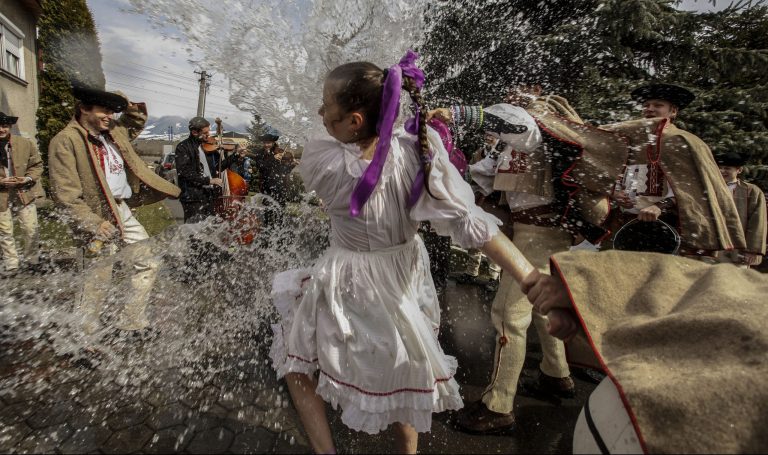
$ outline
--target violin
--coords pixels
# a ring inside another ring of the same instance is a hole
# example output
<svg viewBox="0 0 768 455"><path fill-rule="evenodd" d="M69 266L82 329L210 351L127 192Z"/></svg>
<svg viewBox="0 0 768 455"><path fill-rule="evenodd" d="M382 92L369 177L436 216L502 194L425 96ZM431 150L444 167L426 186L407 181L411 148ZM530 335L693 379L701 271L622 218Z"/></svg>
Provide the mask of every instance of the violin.
<svg viewBox="0 0 768 455"><path fill-rule="evenodd" d="M203 151L207 154L219 153L219 149L218 144L214 136L208 136L202 143L202 147Z"/></svg>

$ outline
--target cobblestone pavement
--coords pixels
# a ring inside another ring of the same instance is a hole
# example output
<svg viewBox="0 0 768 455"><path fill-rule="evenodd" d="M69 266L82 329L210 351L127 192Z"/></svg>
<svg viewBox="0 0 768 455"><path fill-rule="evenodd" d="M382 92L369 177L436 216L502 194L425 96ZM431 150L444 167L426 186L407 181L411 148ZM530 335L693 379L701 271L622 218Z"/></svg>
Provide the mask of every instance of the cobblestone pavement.
<svg viewBox="0 0 768 455"><path fill-rule="evenodd" d="M311 453L283 384L276 380L265 351L228 356L217 374L197 377L192 369L154 365L149 377L126 377L114 371L86 368L75 359L58 356L43 342L12 342L0 340L0 453L292 453ZM578 380L579 397L561 403L521 396L515 401L519 427L512 435L492 436L474 436L455 431L450 413L436 414L432 432L420 438L420 451L424 453L492 453L569 452L574 422L585 397L594 385ZM466 401L477 399L489 377L492 363L493 335L489 317L489 295L476 287L451 283L444 315L443 342L446 351L458 357L460 367L457 375ZM331 419L340 453L391 453L391 435L386 432L373 436L350 431L340 423L339 413L331 411ZM523 375L531 375L537 368L539 353L535 343L531 343L531 353ZM127 349L143 349L142 340L128 343Z"/></svg>

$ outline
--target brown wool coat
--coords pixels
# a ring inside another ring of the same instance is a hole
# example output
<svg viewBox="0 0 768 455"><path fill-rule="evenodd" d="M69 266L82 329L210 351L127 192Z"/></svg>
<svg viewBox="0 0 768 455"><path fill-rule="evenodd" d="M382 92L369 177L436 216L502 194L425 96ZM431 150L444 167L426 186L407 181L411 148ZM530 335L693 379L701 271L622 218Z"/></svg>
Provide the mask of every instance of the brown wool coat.
<svg viewBox="0 0 768 455"><path fill-rule="evenodd" d="M659 149L659 163L675 194L679 221L677 228L681 238L682 246L692 250L703 250L707 252L736 249L743 249L745 245L744 235L731 193L721 175L708 146L698 137L669 123L657 134L663 118L653 118L628 121L615 124L601 126L601 128L615 132L627 139L634 153L645 153L649 140L653 141L653 146ZM628 164L634 164L631 156Z"/></svg>
<svg viewBox="0 0 768 455"><path fill-rule="evenodd" d="M586 220L597 225L602 224L610 210L609 197L622 173L628 154L627 141L619 135L593 127L584 123L565 98L554 95L549 95L537 99L526 109L534 118L541 131L563 143L578 148L579 157L569 175L578 188L573 194L576 203L582 210ZM532 160L529 170L522 174L497 173L494 182L494 190L522 192L552 198L552 169L547 159Z"/></svg>
<svg viewBox="0 0 768 455"><path fill-rule="evenodd" d="M561 277L566 284L584 332L565 344L569 363L603 369L616 384L646 451L650 453L764 453L768 444L765 423L768 419L768 363L766 359L768 306L765 301L768 290L768 275L727 264L710 265L700 261L669 255L615 251L597 253L583 252L560 253L551 258L552 273ZM631 272L616 273L617 269Z"/></svg>
<svg viewBox="0 0 768 455"><path fill-rule="evenodd" d="M13 171L12 176L23 177L30 177L33 181L21 187L10 189L0 187L0 211L8 210L9 204L15 198L24 206L28 205L44 195L40 181L43 171L43 163L34 142L24 138L11 135L10 141L11 151L11 161L13 165ZM5 166L0 166L0 177L7 177L5 173Z"/></svg>
<svg viewBox="0 0 768 455"><path fill-rule="evenodd" d="M48 157L51 188L51 197L68 221L78 242L86 242L93 236L103 221L109 221L122 231L123 227L114 198L110 191L96 151L87 139L87 132L74 118L65 128L54 137L49 146ZM134 195L127 202L130 207L153 203L168 197L178 197L180 189L152 171L133 149L130 141L136 138L142 130L147 118L145 105L140 104L129 107L111 127L110 133L119 149L126 166L128 181Z"/></svg>
<svg viewBox="0 0 768 455"><path fill-rule="evenodd" d="M739 180L733 193L734 201L745 233L746 247L744 251L756 254L765 255L766 251L766 232L768 228L766 216L766 202L765 197L762 191L758 186Z"/></svg>

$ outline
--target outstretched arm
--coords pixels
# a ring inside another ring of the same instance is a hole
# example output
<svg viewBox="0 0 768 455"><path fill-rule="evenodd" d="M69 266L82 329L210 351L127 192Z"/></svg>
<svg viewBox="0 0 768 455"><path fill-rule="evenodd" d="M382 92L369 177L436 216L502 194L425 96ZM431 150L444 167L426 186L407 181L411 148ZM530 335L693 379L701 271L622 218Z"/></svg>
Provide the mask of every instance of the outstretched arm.
<svg viewBox="0 0 768 455"><path fill-rule="evenodd" d="M497 264L506 272L511 274L518 283L522 283L524 279L530 275L536 270L507 236L500 231L488 242L483 245L481 249L485 254Z"/></svg>

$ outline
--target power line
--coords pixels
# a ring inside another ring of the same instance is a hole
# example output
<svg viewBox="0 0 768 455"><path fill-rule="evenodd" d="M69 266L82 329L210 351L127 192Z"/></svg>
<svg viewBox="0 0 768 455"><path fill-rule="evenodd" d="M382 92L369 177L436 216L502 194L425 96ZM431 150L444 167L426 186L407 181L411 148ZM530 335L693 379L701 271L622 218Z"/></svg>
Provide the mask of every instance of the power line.
<svg viewBox="0 0 768 455"><path fill-rule="evenodd" d="M123 61L119 62L110 60L104 60L104 62L114 65L121 66L129 68L133 68L137 66L161 73L192 81L193 83L198 81L194 78L165 70L149 66L134 62L127 62Z"/></svg>
<svg viewBox="0 0 768 455"><path fill-rule="evenodd" d="M238 110L233 106L227 106L219 105L215 103L211 103L213 107L220 111L221 113L226 114L239 115L250 113L247 111L242 111ZM110 81L110 85L117 85L142 91L158 94L166 94L157 91L120 82ZM183 99L190 101L190 105L183 105L163 100L161 101L165 104L187 109L194 107L195 100L194 102L192 99L180 97Z"/></svg>
<svg viewBox="0 0 768 455"><path fill-rule="evenodd" d="M162 95L172 96L183 99L192 101L195 98L186 97L182 96L172 95L166 92L162 92L144 87L129 84L125 82L111 80L110 83L120 85L131 88ZM209 103L213 106L226 109L236 109L234 105L226 105L222 103L215 103Z"/></svg>
<svg viewBox="0 0 768 455"><path fill-rule="evenodd" d="M114 80L109 81L121 85L154 93L165 95L172 96L183 99L192 100L194 98L178 95L172 95L168 93L149 89L145 87L140 87L133 85L131 85L125 82ZM189 88L184 88L172 85L173 84L165 84L153 81L147 79L139 78L151 82L169 86L180 90L185 93L189 93ZM212 102L211 105L217 107L230 109L235 106L231 105L227 105L222 103ZM127 77L133 77L132 75Z"/></svg>
<svg viewBox="0 0 768 455"><path fill-rule="evenodd" d="M104 60L104 62L110 65L119 66L132 69L137 66L159 73L172 76L188 81L196 83L199 81L197 79L182 75L177 73L171 72L156 68L136 63L131 63L129 64ZM228 88L218 84L210 84L213 86L225 89Z"/></svg>

